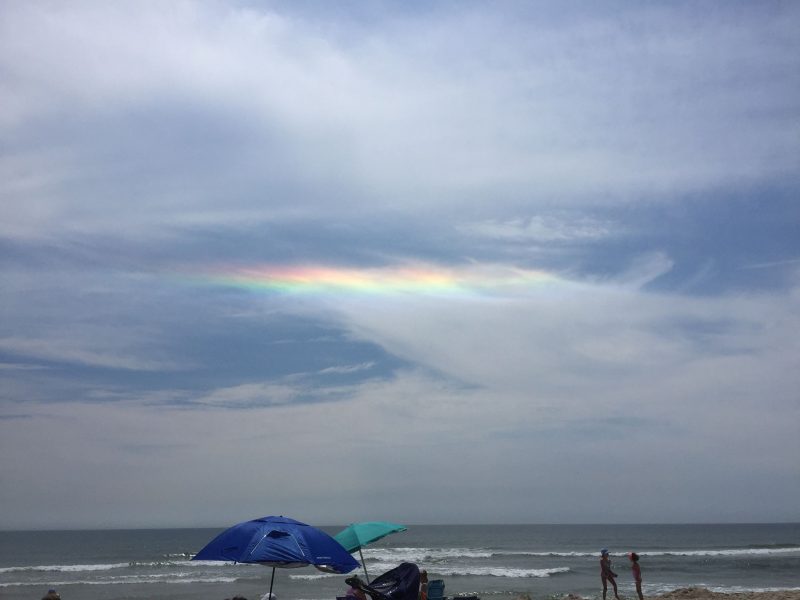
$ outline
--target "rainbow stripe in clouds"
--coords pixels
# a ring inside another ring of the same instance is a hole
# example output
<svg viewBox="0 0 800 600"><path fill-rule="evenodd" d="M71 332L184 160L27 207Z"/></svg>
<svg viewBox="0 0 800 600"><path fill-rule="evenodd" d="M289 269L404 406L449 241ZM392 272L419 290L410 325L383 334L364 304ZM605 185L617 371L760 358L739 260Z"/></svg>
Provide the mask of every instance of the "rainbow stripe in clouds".
<svg viewBox="0 0 800 600"><path fill-rule="evenodd" d="M515 294L557 281L556 276L540 271L493 265L470 265L462 267L441 267L428 265L394 266L371 268L347 268L316 265L291 266L283 265L232 266L228 265L197 272L185 278L193 282L275 293L311 295L490 295Z"/></svg>

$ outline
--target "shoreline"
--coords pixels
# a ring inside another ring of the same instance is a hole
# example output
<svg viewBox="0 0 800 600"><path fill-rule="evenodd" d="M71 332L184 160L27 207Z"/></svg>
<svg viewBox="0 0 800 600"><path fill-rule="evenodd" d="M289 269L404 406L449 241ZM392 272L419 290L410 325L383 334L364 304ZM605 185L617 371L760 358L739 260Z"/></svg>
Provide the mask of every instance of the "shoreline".
<svg viewBox="0 0 800 600"><path fill-rule="evenodd" d="M703 587L681 588L655 596L645 595L644 599L659 600L800 600L800 589L765 591L735 592L715 592ZM585 600L584 597L570 593L563 596L563 600ZM635 595L628 594L621 596L622 600L637 600ZM608 593L607 600L614 600L613 594ZM521 597L516 600L530 600Z"/></svg>
<svg viewBox="0 0 800 600"><path fill-rule="evenodd" d="M666 600L800 600L800 590L783 590L751 592L715 592L706 588L698 587L692 587L688 588L682 588L654 597Z"/></svg>

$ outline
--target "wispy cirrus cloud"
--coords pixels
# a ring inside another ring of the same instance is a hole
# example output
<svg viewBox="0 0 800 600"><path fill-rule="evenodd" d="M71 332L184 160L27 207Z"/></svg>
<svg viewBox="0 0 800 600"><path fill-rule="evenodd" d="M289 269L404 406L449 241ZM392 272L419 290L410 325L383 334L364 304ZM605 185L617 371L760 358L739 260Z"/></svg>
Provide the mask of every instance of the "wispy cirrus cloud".
<svg viewBox="0 0 800 600"><path fill-rule="evenodd" d="M374 361L370 361L352 365L341 365L332 367L328 367L319 371L318 373L323 375L332 374L346 374L355 373L372 369L375 365Z"/></svg>
<svg viewBox="0 0 800 600"><path fill-rule="evenodd" d="M10 363L2 362L0 365L0 370L16 370L29 371L44 370L49 367L42 365L29 364L21 363Z"/></svg>
<svg viewBox="0 0 800 600"><path fill-rule="evenodd" d="M746 269L763 269L776 267L791 266L800 266L800 258L788 258L786 259L745 265L741 268Z"/></svg>
<svg viewBox="0 0 800 600"><path fill-rule="evenodd" d="M5 3L0 6L0 273L1 414L31 416L0 420L1 526L81 526L125 516L135 526L218 523L225 511L255 512L264 496L325 522L347 521L380 506L409 521L483 520L489 511L506 521L697 520L739 515L797 520L797 305L797 273L798 7L790 3L620 6L541 3L401 5L243 4L191 1L173 4L88 1L68 4ZM248 474L263 470L267 450L273 476L292 483L279 491ZM770 499L753 498L744 471L775 492ZM433 491L424 500L398 489L398 477ZM211 472L216 478L201 507L193 500ZM687 507L666 499L699 495L708 502ZM57 482L64 495L42 494L42 481Z"/></svg>
<svg viewBox="0 0 800 600"><path fill-rule="evenodd" d="M790 115L795 53L776 50L793 45L792 19L773 10L758 11L739 4L728 21L697 20L693 12L655 7L629 8L624 21L601 11L562 12L557 30L544 21L521 29L513 16L473 7L429 20L423 16L389 24L346 43L338 35L322 36L298 14L188 2L166 12L156 5L88 3L75 7L18 4L4 7L3 66L14 82L3 87L4 125L12 144L4 169L6 196L3 231L9 235L120 230L141 235L159 226L237 225L283 218L361 214L363 210L413 213L423 207L442 214L466 203L488 223L508 224L535 206L585 206L626 204L643 195L663 200L675 194L793 178L796 124ZM532 219L520 233L555 236L553 229ZM23 144L25 138L47 130L47 148ZM112 187L99 173L114 174ZM468 48L461 42L466 31L472 41ZM739 85L759 77L760 86Z"/></svg>
<svg viewBox="0 0 800 600"><path fill-rule="evenodd" d="M112 347L102 348L100 343L93 343L94 348L83 347L72 340L54 337L42 338L23 338L8 337L0 339L0 351L18 356L30 357L36 360L41 360L90 366L138 371L158 371L171 370L185 367L160 360L147 358L124 353Z"/></svg>
<svg viewBox="0 0 800 600"><path fill-rule="evenodd" d="M575 218L569 219L552 216L535 216L526 218L519 217L502 221L493 220L459 225L458 229L466 234L511 241L525 241L546 244L550 243L569 242L578 243L606 238L613 233L614 228L612 224L582 216Z"/></svg>

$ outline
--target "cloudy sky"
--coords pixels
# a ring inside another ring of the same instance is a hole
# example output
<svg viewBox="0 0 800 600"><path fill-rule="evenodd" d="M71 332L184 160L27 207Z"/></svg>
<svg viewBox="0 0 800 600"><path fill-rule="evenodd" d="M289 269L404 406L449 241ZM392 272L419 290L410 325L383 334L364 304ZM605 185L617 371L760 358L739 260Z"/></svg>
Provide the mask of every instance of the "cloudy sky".
<svg viewBox="0 0 800 600"><path fill-rule="evenodd" d="M800 519L800 9L797 2L113 2L11 1L0 4L0 528L218 526L268 514L284 514L318 525L377 519L411 523L795 521Z"/></svg>

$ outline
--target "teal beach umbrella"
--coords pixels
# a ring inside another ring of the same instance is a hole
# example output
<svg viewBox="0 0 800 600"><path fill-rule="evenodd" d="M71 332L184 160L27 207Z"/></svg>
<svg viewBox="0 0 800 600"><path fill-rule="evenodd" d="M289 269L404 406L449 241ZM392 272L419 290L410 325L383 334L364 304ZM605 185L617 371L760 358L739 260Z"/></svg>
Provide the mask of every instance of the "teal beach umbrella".
<svg viewBox="0 0 800 600"><path fill-rule="evenodd" d="M393 533L405 531L408 529L403 525L387 522L362 522L351 524L333 537L340 544L349 552L359 551L367 582L369 584L369 578L361 549L365 546L382 538Z"/></svg>

